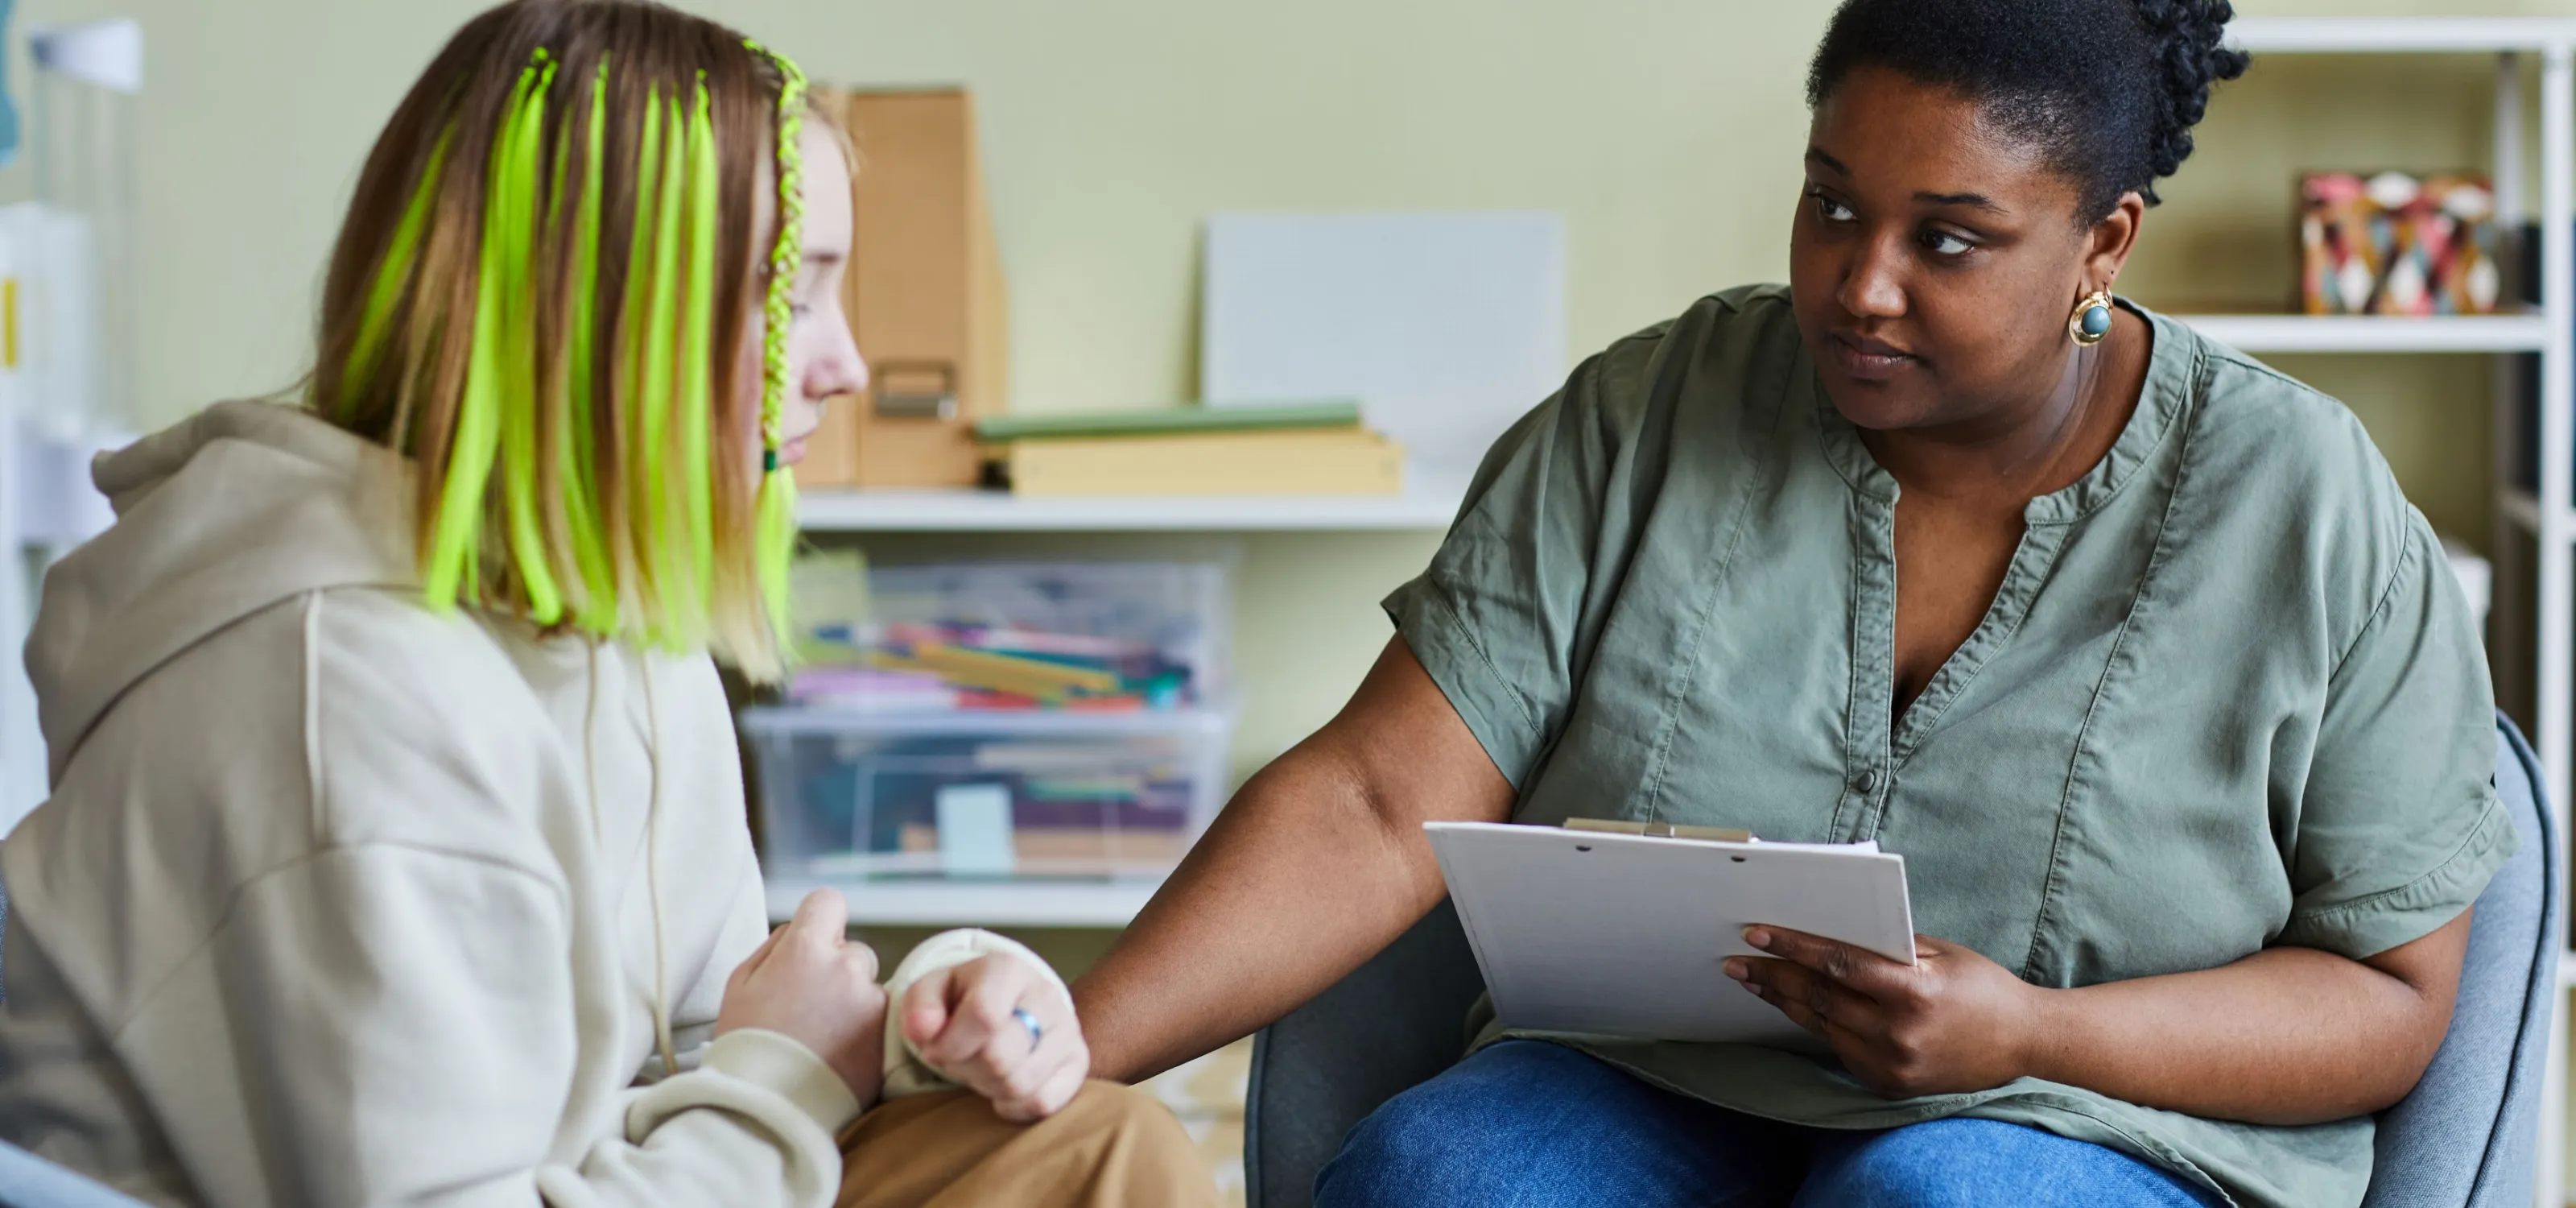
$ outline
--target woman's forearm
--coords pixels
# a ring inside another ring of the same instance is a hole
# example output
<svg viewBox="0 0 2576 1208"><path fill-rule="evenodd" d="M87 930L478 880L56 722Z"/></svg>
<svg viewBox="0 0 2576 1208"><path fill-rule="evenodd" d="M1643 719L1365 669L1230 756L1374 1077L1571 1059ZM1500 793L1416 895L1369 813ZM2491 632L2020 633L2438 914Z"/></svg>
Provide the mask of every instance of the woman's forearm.
<svg viewBox="0 0 2576 1208"><path fill-rule="evenodd" d="M2401 1099L2422 1075L2447 1029L2470 918L2465 914L2429 936L2364 962L2310 949L2273 948L2217 969L2033 994L2034 1017L2024 1042L2027 1073L2143 1105L2203 1116L2285 1125L2315 1123L2377 1112Z"/></svg>
<svg viewBox="0 0 2576 1208"><path fill-rule="evenodd" d="M1324 988L1392 939L1436 902L1441 891L1435 867L1427 886L1399 836L1390 834L1327 754L1292 751L1248 783L1110 953L1074 987L1078 1011L1092 1040L1095 1072L1122 1081L1146 1077L1257 1029Z"/></svg>
<svg viewBox="0 0 2576 1208"><path fill-rule="evenodd" d="M1252 1032L1326 988L1386 945L1440 901L1444 887L1420 823L1439 818L1499 821L1509 814L1512 790L1400 639L1389 648L1339 718L1249 781L1108 955L1073 987L1098 1075L1123 1081L1145 1077Z"/></svg>

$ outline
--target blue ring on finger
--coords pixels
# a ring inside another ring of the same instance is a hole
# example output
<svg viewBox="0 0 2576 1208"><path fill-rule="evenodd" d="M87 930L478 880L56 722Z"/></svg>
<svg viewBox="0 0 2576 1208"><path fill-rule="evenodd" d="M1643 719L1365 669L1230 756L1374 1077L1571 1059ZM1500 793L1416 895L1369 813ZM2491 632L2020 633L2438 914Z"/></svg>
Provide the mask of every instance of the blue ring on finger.
<svg viewBox="0 0 2576 1208"><path fill-rule="evenodd" d="M1023 1008L1014 1008L1010 1013L1028 1032L1031 1037L1033 1049L1043 1040L1044 1029L1032 1013Z"/></svg>

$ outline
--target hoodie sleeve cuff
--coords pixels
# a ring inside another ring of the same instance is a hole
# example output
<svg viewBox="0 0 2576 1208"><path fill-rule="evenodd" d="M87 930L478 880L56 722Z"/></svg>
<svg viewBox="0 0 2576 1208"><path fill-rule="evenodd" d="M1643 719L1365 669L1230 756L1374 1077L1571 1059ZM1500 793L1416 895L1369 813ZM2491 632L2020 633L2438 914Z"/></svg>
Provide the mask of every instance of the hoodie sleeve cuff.
<svg viewBox="0 0 2576 1208"><path fill-rule="evenodd" d="M828 1132L835 1134L860 1114L861 1104L838 1073L802 1043L782 1033L758 1028L739 1028L716 1038L705 1050L700 1067L747 1081L782 1095Z"/></svg>
<svg viewBox="0 0 2576 1208"><path fill-rule="evenodd" d="M903 1033L901 1022L905 997L914 985L926 977L988 955L1009 954L1032 966L1057 992L1069 998L1069 989L1059 974L1032 950L1013 939L980 929L962 929L939 933L914 948L888 980L889 1022L886 1032L884 1096L887 1100L951 1087L956 1084L921 1058L917 1048Z"/></svg>

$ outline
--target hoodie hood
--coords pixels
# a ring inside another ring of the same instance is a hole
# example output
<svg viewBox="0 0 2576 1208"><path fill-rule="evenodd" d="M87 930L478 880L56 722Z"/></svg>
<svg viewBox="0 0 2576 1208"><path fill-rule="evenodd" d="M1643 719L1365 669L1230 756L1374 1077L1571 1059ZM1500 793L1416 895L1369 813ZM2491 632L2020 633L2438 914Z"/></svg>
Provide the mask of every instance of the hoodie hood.
<svg viewBox="0 0 2576 1208"><path fill-rule="evenodd" d="M297 408L272 403L226 402L95 461L91 477L118 515L114 526L49 569L25 654L48 750L49 781L57 785L88 732L131 686L202 640L249 615L311 591L344 587L417 588L408 461Z"/></svg>

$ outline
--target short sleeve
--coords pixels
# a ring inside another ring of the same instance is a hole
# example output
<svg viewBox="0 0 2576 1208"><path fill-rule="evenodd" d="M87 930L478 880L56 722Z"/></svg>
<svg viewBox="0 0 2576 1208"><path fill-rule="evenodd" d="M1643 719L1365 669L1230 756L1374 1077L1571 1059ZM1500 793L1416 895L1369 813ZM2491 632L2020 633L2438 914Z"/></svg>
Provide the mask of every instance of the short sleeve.
<svg viewBox="0 0 2576 1208"><path fill-rule="evenodd" d="M1569 709L1586 638L1585 611L1602 545L1603 495L1623 445L1600 401L1605 364L1622 351L1616 348L1578 367L1563 389L1521 419L1487 453L1456 521L1425 573L1397 589L1383 603L1398 632L1504 776L1518 789L1536 765Z"/></svg>
<svg viewBox="0 0 2576 1208"><path fill-rule="evenodd" d="M2293 908L2278 941L2363 959L2425 936L2465 911L2518 845L2518 838L2496 795L2492 688L2479 635L2437 540L2420 514L2408 508L2397 572L2330 681L2290 851Z"/></svg>

